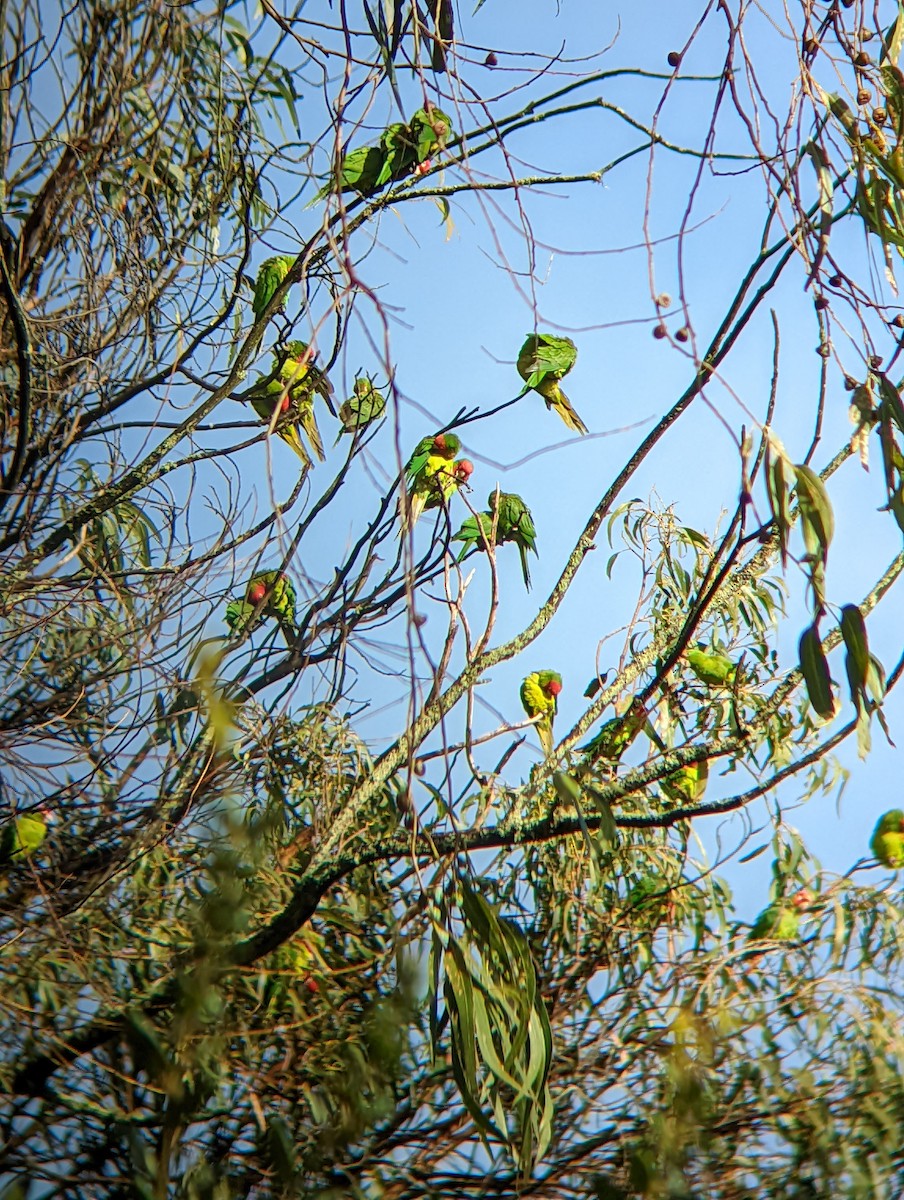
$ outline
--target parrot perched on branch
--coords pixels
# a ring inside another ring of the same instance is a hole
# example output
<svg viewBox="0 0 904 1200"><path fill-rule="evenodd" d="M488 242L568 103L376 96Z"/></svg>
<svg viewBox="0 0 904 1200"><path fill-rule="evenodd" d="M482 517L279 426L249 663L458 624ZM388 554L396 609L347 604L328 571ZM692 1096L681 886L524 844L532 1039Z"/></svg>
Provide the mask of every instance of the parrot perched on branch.
<svg viewBox="0 0 904 1200"><path fill-rule="evenodd" d="M274 256L265 260L260 267L256 282L252 307L255 319L259 318L266 308L277 289L283 281L295 260L292 256ZM285 301L281 307L285 309Z"/></svg>
<svg viewBox="0 0 904 1200"><path fill-rule="evenodd" d="M325 457L322 442L313 409L314 395L318 394L326 400L331 412L334 412L332 401L333 388L327 377L314 363L315 354L304 341L296 340L287 343L285 356L274 352L274 371L278 376L251 393L248 397L256 413L269 424L277 411L275 431L299 456L307 467L312 461L300 436L299 428L304 431L317 457L322 461Z"/></svg>
<svg viewBox="0 0 904 1200"><path fill-rule="evenodd" d="M355 435L376 421L384 414L386 407L386 398L374 388L372 380L368 377L359 377L355 382L352 396L340 406L338 415L342 425L336 440L336 445L344 434Z"/></svg>
<svg viewBox="0 0 904 1200"><path fill-rule="evenodd" d="M48 808L41 808L31 813L25 813L6 822L0 830L0 870L5 872L10 867L24 862L33 856L43 843L48 833L48 827L55 819L54 815Z"/></svg>
<svg viewBox="0 0 904 1200"><path fill-rule="evenodd" d="M687 650L685 656L689 666L698 679L707 686L714 687L731 687L736 677L736 664L724 655L719 653L710 653L704 650L701 645Z"/></svg>
<svg viewBox="0 0 904 1200"><path fill-rule="evenodd" d="M447 115L430 102L414 113L409 123L393 123L381 134L378 145L356 148L343 155L337 173L317 194L311 204L323 199L333 191L347 192L352 191L365 198L374 194L390 182L395 182L429 164L430 158L444 148L452 132L452 123Z"/></svg>
<svg viewBox="0 0 904 1200"><path fill-rule="evenodd" d="M538 554L536 547L536 532L530 511L521 497L516 494L498 493L498 514L497 509L497 493L494 489L488 498L489 511L472 515L467 518L453 538L464 543L458 557L459 563L470 553L476 550L485 550L488 545L500 545L510 542L518 546L521 558L522 572L526 588L530 590L531 584L527 556L528 551Z"/></svg>
<svg viewBox="0 0 904 1200"><path fill-rule="evenodd" d="M520 688L520 699L525 712L529 718L542 717L535 724L544 752L547 757L553 752L553 723L557 710L557 698L562 689L562 679L560 674L550 669L529 674L523 681Z"/></svg>
<svg viewBox="0 0 904 1200"><path fill-rule="evenodd" d="M636 738L647 722L648 714L643 704L635 698L627 707L623 715L615 717L604 723L594 738L578 749L580 752L586 754L591 761L605 760L613 764L618 763L624 753Z"/></svg>
<svg viewBox="0 0 904 1200"><path fill-rule="evenodd" d="M269 616L277 620L289 644L293 642L296 631L296 593L291 581L279 571L271 570L255 574L248 583L243 600L230 602L227 606L225 620L232 632L243 633L255 627Z"/></svg>
<svg viewBox="0 0 904 1200"><path fill-rule="evenodd" d="M548 409L556 411L568 428L580 434L585 434L589 431L558 384L571 371L577 359L577 348L571 339L547 334L528 334L517 358L517 370L525 384L522 394L533 389L543 396Z"/></svg>
<svg viewBox="0 0 904 1200"><path fill-rule="evenodd" d="M801 888L790 900L784 899L775 902L760 913L750 931L747 941L763 940L784 941L794 941L798 935L801 917L814 904L814 896L808 888Z"/></svg>
<svg viewBox="0 0 904 1200"><path fill-rule="evenodd" d="M461 441L455 434L446 433L425 437L419 442L404 469L409 486L407 496L402 503L402 530L412 527L425 509L438 507L447 502L462 484L466 484L473 470L473 465L467 458L454 462L455 456L461 448Z"/></svg>
<svg viewBox="0 0 904 1200"><path fill-rule="evenodd" d="M870 848L876 859L884 866L896 870L904 868L904 810L894 808L881 816L875 828L870 841Z"/></svg>

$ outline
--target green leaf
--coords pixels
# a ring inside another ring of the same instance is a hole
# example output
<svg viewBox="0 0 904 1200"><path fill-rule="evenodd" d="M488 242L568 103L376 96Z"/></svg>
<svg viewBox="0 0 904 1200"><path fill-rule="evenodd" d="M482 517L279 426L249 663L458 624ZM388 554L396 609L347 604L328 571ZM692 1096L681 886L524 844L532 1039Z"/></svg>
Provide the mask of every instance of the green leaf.
<svg viewBox="0 0 904 1200"><path fill-rule="evenodd" d="M834 533L834 519L831 505L825 485L818 475L808 466L801 464L794 467L796 479L796 491L801 517L804 522L806 542L808 528L824 562Z"/></svg>
<svg viewBox="0 0 904 1200"><path fill-rule="evenodd" d="M785 460L783 454L774 452L771 442L767 446L767 467L766 474L769 503L778 536L781 560L783 568L787 566L787 552L788 536L791 526L791 520L788 487L785 471Z"/></svg>
<svg viewBox="0 0 904 1200"><path fill-rule="evenodd" d="M870 656L865 623L860 609L854 605L843 606L840 626L843 639L848 652L849 666L848 673L852 683L861 689L865 688L870 668Z"/></svg>
<svg viewBox="0 0 904 1200"><path fill-rule="evenodd" d="M827 719L835 715L835 707L828 664L823 652L817 627L815 624L808 627L801 636L799 643L800 665L811 706L820 717Z"/></svg>

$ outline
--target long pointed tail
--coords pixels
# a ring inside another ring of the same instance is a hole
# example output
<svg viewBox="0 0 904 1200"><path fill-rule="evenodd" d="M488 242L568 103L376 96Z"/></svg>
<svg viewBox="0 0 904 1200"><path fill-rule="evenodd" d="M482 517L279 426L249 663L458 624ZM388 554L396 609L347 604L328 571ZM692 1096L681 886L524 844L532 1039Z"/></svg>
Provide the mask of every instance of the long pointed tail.
<svg viewBox="0 0 904 1200"><path fill-rule="evenodd" d="M312 408L305 407L299 414L299 420L317 457L321 462L325 460L325 455L322 440Z"/></svg>
<svg viewBox="0 0 904 1200"><path fill-rule="evenodd" d="M312 467L312 460L300 438L298 431L294 426L288 426L277 431L279 435L296 453L302 461L306 469Z"/></svg>
<svg viewBox="0 0 904 1200"><path fill-rule="evenodd" d="M575 410L567 396L556 382L551 387L547 387L541 394L543 394L548 408L557 412L567 427L582 435L587 434L589 430Z"/></svg>
<svg viewBox="0 0 904 1200"><path fill-rule="evenodd" d="M525 586L528 591L531 589L531 582L526 550L525 546L519 544L519 549L521 560L522 570Z"/></svg>

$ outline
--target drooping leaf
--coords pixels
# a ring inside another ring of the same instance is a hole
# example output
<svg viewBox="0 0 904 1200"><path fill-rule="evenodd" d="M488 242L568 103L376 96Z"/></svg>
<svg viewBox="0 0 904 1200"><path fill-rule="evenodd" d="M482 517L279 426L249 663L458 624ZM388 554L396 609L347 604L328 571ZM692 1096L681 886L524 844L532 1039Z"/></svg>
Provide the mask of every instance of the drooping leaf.
<svg viewBox="0 0 904 1200"><path fill-rule="evenodd" d="M835 705L828 663L823 651L817 627L815 624L808 627L801 636L799 643L800 665L811 706L820 717L827 719L835 715Z"/></svg>

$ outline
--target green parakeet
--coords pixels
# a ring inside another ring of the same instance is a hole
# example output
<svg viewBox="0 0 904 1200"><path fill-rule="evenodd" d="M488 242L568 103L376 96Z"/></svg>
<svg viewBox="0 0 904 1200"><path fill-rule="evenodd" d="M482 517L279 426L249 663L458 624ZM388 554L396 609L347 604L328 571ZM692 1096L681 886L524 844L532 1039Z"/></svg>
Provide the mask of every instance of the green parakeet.
<svg viewBox="0 0 904 1200"><path fill-rule="evenodd" d="M296 630L296 593L291 581L281 572L270 570L255 574L248 583L243 601L230 601L227 606L225 620L232 631L242 633L258 624L269 616L277 620L290 645Z"/></svg>
<svg viewBox="0 0 904 1200"><path fill-rule="evenodd" d="M456 434L447 433L425 437L419 442L407 464L405 470L408 486L407 500L402 504L402 532L414 525L423 511L429 507L436 507L449 499L462 483L466 483L473 469L469 460L453 461L462 446Z"/></svg>
<svg viewBox="0 0 904 1200"><path fill-rule="evenodd" d="M418 165L427 163L433 156L443 149L453 132L451 120L448 115L434 105L429 104L423 108L419 109L413 114L409 126L409 136L414 148L415 161Z"/></svg>
<svg viewBox="0 0 904 1200"><path fill-rule="evenodd" d="M4 824L0 833L0 869L4 870L15 864L24 862L32 856L44 842L48 832L48 826L54 822L54 814L44 807L34 812L15 817Z"/></svg>
<svg viewBox="0 0 904 1200"><path fill-rule="evenodd" d="M571 371L577 359L577 348L571 339L547 334L528 334L517 359L517 370L525 384L525 392L532 389L542 395L548 408L557 412L568 428L580 434L585 434L589 431L558 384Z"/></svg>
<svg viewBox="0 0 904 1200"><path fill-rule="evenodd" d="M904 810L895 809L887 812L879 819L871 838L870 847L876 859L884 866L896 870L904 868Z"/></svg>
<svg viewBox="0 0 904 1200"><path fill-rule="evenodd" d="M343 425L336 440L338 442L344 434L355 434L379 419L386 410L386 398L374 388L372 380L368 377L359 377L355 382L352 396L341 405L338 415Z"/></svg>
<svg viewBox="0 0 904 1200"><path fill-rule="evenodd" d="M451 540L464 543L457 557L458 562L463 561L466 556L473 551L485 549L487 544L495 545L493 534L494 519L492 514L488 512L480 512L467 517L460 528L453 536Z"/></svg>
<svg viewBox="0 0 904 1200"><path fill-rule="evenodd" d="M461 459L449 464L447 460L430 457L422 473L422 481L414 490L409 492L409 505L412 515L411 521L412 525L421 512L446 506L451 498L461 487L466 485L473 471L473 463L467 459Z"/></svg>
<svg viewBox="0 0 904 1200"><path fill-rule="evenodd" d="M275 256L267 259L262 263L257 277L252 307L255 319L260 317L279 286L283 281L294 262L294 258L290 256Z"/></svg>
<svg viewBox="0 0 904 1200"><path fill-rule="evenodd" d="M520 699L525 712L529 718L542 717L535 724L544 752L547 757L553 752L553 724L557 709L557 698L562 689L561 675L555 671L545 670L529 674L523 681L520 688Z"/></svg>
<svg viewBox="0 0 904 1200"><path fill-rule="evenodd" d="M470 553L476 550L486 550L487 544L499 545L510 542L519 546L525 587L530 590L530 578L527 560L527 551L532 550L536 554L536 533L530 512L521 497L515 494L499 493L499 516L495 515L497 493L493 491L488 498L489 511L470 515L453 538L464 543L458 557L459 563ZM492 534L495 525L495 540Z"/></svg>
<svg viewBox="0 0 904 1200"><path fill-rule="evenodd" d="M675 804L696 803L704 794L708 779L708 761L704 759L679 768L660 780L660 786L664 794Z"/></svg>
<svg viewBox="0 0 904 1200"><path fill-rule="evenodd" d="M314 394L322 395L333 412L332 399L333 388L325 374L316 367L313 354L307 344L298 339L287 344L285 356L274 354L274 371L278 372L278 376L248 396L256 413L269 424L273 420L274 412L278 407L275 430L280 437L295 450L307 467L312 461L300 436L299 428L304 431L317 457L322 461L325 457L322 442L313 409Z"/></svg>
<svg viewBox="0 0 904 1200"><path fill-rule="evenodd" d="M518 546L521 560L523 578L527 591L531 585L527 556L528 550L538 556L536 545L536 532L531 513L524 501L518 494L498 492L493 491L488 498L489 512L497 512L497 541L501 543L512 542Z"/></svg>
<svg viewBox="0 0 904 1200"><path fill-rule="evenodd" d="M774 902L758 915L748 935L748 941L762 940L783 941L791 941L797 939L802 914L810 908L814 900L813 894L806 887L798 891L793 897Z"/></svg>
<svg viewBox="0 0 904 1200"><path fill-rule="evenodd" d="M580 748L580 752L585 753L592 762L601 759L616 764L646 724L648 714L642 703L636 699L631 701L623 715L605 722L593 739Z"/></svg>
<svg viewBox="0 0 904 1200"><path fill-rule="evenodd" d="M345 192L354 191L364 198L372 195L386 180L379 181L386 164L386 151L381 145L357 147L342 156L337 178L333 179L319 191L311 203L321 200L334 190Z"/></svg>
<svg viewBox="0 0 904 1200"><path fill-rule="evenodd" d="M708 686L715 687L729 687L733 684L736 673L736 664L724 655L719 653L709 653L698 645L687 650L685 656L690 667L699 680Z"/></svg>
<svg viewBox="0 0 904 1200"><path fill-rule="evenodd" d="M448 432L440 434L427 436L420 441L415 448L405 468L405 473L409 482L415 482L430 458L438 456L450 463L460 451L461 447L460 439L453 433Z"/></svg>

